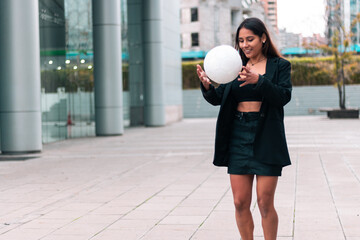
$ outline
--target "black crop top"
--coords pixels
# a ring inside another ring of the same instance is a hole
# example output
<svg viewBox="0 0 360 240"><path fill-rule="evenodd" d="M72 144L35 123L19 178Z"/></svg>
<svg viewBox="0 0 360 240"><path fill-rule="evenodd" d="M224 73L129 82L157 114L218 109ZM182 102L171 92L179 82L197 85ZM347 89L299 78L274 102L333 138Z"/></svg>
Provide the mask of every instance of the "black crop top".
<svg viewBox="0 0 360 240"><path fill-rule="evenodd" d="M237 79L232 82L231 91L231 95L236 102L256 101L262 101L262 96L259 91L254 89L256 85L257 84L248 84L242 87L238 87L245 81L238 81Z"/></svg>

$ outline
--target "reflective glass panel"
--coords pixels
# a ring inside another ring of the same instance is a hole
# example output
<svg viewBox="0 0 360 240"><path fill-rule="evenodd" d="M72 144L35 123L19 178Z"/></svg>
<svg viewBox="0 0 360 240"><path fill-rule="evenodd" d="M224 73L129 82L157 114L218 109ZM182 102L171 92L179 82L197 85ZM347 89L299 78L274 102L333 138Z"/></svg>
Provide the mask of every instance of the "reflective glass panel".
<svg viewBox="0 0 360 240"><path fill-rule="evenodd" d="M56 141L68 138L95 136L94 79L93 71L94 67L92 17L92 4L91 0L39 0L40 40L41 54L41 87L42 121L43 143ZM127 20L127 0L121 0L121 12L123 75L124 103L124 113L125 125L129 124L128 63Z"/></svg>

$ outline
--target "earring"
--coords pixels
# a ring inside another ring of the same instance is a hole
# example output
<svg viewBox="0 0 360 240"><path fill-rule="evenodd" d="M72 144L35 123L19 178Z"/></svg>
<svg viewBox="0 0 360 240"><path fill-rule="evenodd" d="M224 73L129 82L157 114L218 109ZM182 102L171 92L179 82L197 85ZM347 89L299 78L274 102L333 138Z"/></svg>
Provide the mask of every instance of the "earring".
<svg viewBox="0 0 360 240"><path fill-rule="evenodd" d="M266 41L263 41L263 43L264 45Z"/></svg>

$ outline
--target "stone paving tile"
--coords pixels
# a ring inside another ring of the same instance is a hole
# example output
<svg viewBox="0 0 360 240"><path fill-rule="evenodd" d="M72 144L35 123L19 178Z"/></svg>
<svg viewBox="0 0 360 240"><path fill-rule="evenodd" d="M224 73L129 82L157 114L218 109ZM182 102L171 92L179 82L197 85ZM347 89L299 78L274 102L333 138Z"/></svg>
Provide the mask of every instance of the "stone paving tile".
<svg viewBox="0 0 360 240"><path fill-rule="evenodd" d="M73 222L69 224L60 228L55 231L52 232L51 235L70 235L75 233L79 235L88 236L88 238L89 238L101 231L109 225L110 224L104 223L87 223Z"/></svg>
<svg viewBox="0 0 360 240"><path fill-rule="evenodd" d="M342 232L329 230L323 231L325 230L312 230L310 231L295 231L294 238L294 240L312 239L321 240L343 240L346 238L345 237Z"/></svg>
<svg viewBox="0 0 360 240"><path fill-rule="evenodd" d="M211 230L209 229L199 229L191 239L197 240L214 239L229 240L233 240L240 239L240 236L237 230L231 231L220 229Z"/></svg>
<svg viewBox="0 0 360 240"><path fill-rule="evenodd" d="M62 219L54 218L55 219L47 218L41 218L41 217L36 219L22 225L21 226L20 228L23 229L44 229L55 230L67 225L73 222L66 219Z"/></svg>
<svg viewBox="0 0 360 240"><path fill-rule="evenodd" d="M140 229L144 230L144 231L152 228L156 225L158 224L159 220L157 219L140 219L140 220L136 218L137 219L120 219L116 221L115 221L106 229Z"/></svg>
<svg viewBox="0 0 360 240"><path fill-rule="evenodd" d="M133 211L123 217L122 219L129 220L136 220L136 219L141 221L144 220L155 220L159 221L168 215L169 211L165 210L133 210Z"/></svg>
<svg viewBox="0 0 360 240"><path fill-rule="evenodd" d="M100 223L111 224L118 220L119 219L120 219L125 215L109 214L99 214L91 213L86 215L85 215L75 220L77 223L86 224Z"/></svg>
<svg viewBox="0 0 360 240"><path fill-rule="evenodd" d="M207 206L196 207L190 206L178 206L168 215L171 216L206 216L210 214L213 209L212 205L211 207Z"/></svg>
<svg viewBox="0 0 360 240"><path fill-rule="evenodd" d="M134 208L131 206L122 206L110 205L106 204L96 209L91 212L92 214L103 215L123 215L131 211Z"/></svg>
<svg viewBox="0 0 360 240"><path fill-rule="evenodd" d="M190 239L190 238L194 232L198 228L198 224L194 225L190 224L182 225L183 224L177 225L178 224L171 225L161 224L159 225L158 225L152 229L145 235L144 239L151 240L162 240L173 239L175 240Z"/></svg>
<svg viewBox="0 0 360 240"><path fill-rule="evenodd" d="M237 229L235 220L235 216L234 212L228 211L214 211L206 220L201 226L200 229L203 230L211 230L211 231L215 229L222 230L227 230L237 232Z"/></svg>
<svg viewBox="0 0 360 240"><path fill-rule="evenodd" d="M20 162L0 162L0 173L2 177L0 184L0 240L60 240L165 239L199 239L213 240L240 239L235 221L233 201L226 168L215 168L211 163L213 152L215 119L187 119L162 128L128 128L123 136L74 139L45 145L43 151L37 158ZM321 116L314 117L286 117L285 121L290 154L293 164L283 169L283 176L279 179L275 203L280 221L278 239L283 240L323 239L330 240L360 240L360 131L353 131L360 128L360 120L330 120ZM254 183L252 206L255 224L255 240L263 239L260 215L256 205L255 185Z"/></svg>
<svg viewBox="0 0 360 240"><path fill-rule="evenodd" d="M52 234L48 236L46 236L43 238L40 239L45 240L85 240L89 239L89 237L88 235L72 234L71 235L67 234L59 235Z"/></svg>
<svg viewBox="0 0 360 240"><path fill-rule="evenodd" d="M31 229L17 228L16 230L8 232L5 233L0 235L0 240L37 240L42 238L49 234L49 233L53 231L52 229L45 229L47 228L41 229Z"/></svg>
<svg viewBox="0 0 360 240"><path fill-rule="evenodd" d="M128 240L135 239L139 239L147 232L146 230L138 229L106 229L97 235L91 238L93 240L111 240L130 239Z"/></svg>
<svg viewBox="0 0 360 240"><path fill-rule="evenodd" d="M172 216L168 216L161 220L162 221L158 224L176 225L195 225L199 226L200 225L205 221L206 217L207 216L190 216L192 215L184 216L178 216L174 215Z"/></svg>

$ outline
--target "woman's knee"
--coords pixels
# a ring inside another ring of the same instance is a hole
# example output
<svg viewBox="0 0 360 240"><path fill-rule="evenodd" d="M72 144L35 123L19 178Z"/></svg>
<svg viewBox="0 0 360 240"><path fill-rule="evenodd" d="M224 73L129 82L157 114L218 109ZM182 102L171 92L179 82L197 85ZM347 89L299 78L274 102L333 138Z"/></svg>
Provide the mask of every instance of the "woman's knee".
<svg viewBox="0 0 360 240"><path fill-rule="evenodd" d="M241 212L247 210L251 209L250 208L251 203L248 199L236 198L234 199L234 203L236 211Z"/></svg>
<svg viewBox="0 0 360 240"><path fill-rule="evenodd" d="M250 209L251 202L252 196L252 187L254 176L252 175L230 175L231 186L232 188L234 200L234 204L236 209L236 211L240 212L245 210Z"/></svg>
<svg viewBox="0 0 360 240"><path fill-rule="evenodd" d="M261 216L263 217L267 217L269 213L270 212L274 210L273 199L271 196L265 195L267 196L258 196L257 202L260 212Z"/></svg>

